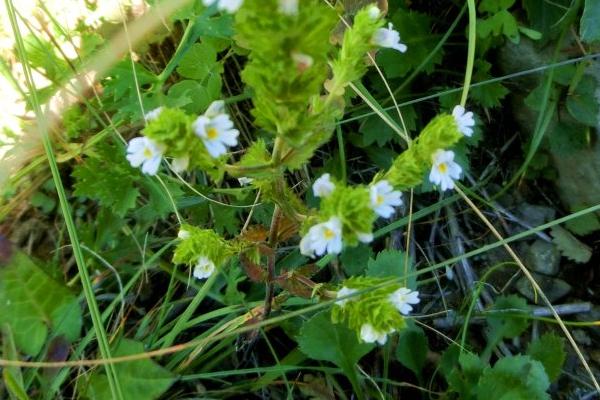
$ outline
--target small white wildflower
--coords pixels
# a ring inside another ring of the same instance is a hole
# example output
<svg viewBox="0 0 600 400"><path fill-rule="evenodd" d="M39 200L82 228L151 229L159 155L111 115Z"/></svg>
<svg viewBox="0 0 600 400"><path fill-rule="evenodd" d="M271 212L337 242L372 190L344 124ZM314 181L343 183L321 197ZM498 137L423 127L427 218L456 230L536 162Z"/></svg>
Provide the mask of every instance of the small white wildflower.
<svg viewBox="0 0 600 400"><path fill-rule="evenodd" d="M381 11L376 4L371 4L368 9L368 14L371 19L375 20L381 16Z"/></svg>
<svg viewBox="0 0 600 400"><path fill-rule="evenodd" d="M237 179L239 180L238 181L241 186L246 186L252 183L255 180L252 178L245 177L241 177Z"/></svg>
<svg viewBox="0 0 600 400"><path fill-rule="evenodd" d="M317 180L315 180L312 187L314 196L319 197L327 197L333 192L335 188L335 184L331 181L329 172L320 176Z"/></svg>
<svg viewBox="0 0 600 400"><path fill-rule="evenodd" d="M222 114L226 114L225 106L225 102L222 100L216 100L211 103L208 107L203 115L209 118L213 118L218 116Z"/></svg>
<svg viewBox="0 0 600 400"><path fill-rule="evenodd" d="M401 198L402 194L400 191L394 191L392 187L387 180L382 180L370 186L371 207L375 212L378 215L384 218L389 218L394 212L394 207L404 204Z"/></svg>
<svg viewBox="0 0 600 400"><path fill-rule="evenodd" d="M393 25L391 22L388 24L388 28L381 28L376 31L371 41L376 45L381 47L390 48L394 49L402 53L406 52L407 46L400 42L400 36L399 32L393 29Z"/></svg>
<svg viewBox="0 0 600 400"><path fill-rule="evenodd" d="M407 316L413 309L411 305L417 304L420 302L419 295L418 291L412 291L409 289L405 287L398 289L390 295L389 300L396 308L399 312Z"/></svg>
<svg viewBox="0 0 600 400"><path fill-rule="evenodd" d="M461 167L454 161L454 152L439 149L432 155L433 163L429 178L432 183L441 187L442 191L454 188L454 180L459 179L462 171Z"/></svg>
<svg viewBox="0 0 600 400"><path fill-rule="evenodd" d="M171 168L172 168L174 172L179 173L183 172L188 169L190 158L189 160L189 156L184 156L173 159L171 163Z"/></svg>
<svg viewBox="0 0 600 400"><path fill-rule="evenodd" d="M299 0L279 0L279 12L285 15L292 16L294 16L298 14L298 4Z"/></svg>
<svg viewBox="0 0 600 400"><path fill-rule="evenodd" d="M199 259L195 267L193 272L193 276L198 279L205 279L211 276L214 272L216 268L214 263L206 257L202 256Z"/></svg>
<svg viewBox="0 0 600 400"><path fill-rule="evenodd" d="M369 243L373 241L374 237L372 233L357 233L358 240L363 243Z"/></svg>
<svg viewBox="0 0 600 400"><path fill-rule="evenodd" d="M191 236L190 232L184 229L180 229L178 233L178 237L179 239L184 240L189 239Z"/></svg>
<svg viewBox="0 0 600 400"><path fill-rule="evenodd" d="M212 103L204 114L198 117L192 125L195 134L201 138L207 150L212 157L216 158L227 153L227 148L235 146L238 144L237 138L240 132L234 126L229 116L224 110L224 104L221 100Z"/></svg>
<svg viewBox="0 0 600 400"><path fill-rule="evenodd" d="M456 105L453 110L452 114L455 120L459 130L464 136L471 137L473 133L473 128L475 125L474 117L473 116L473 112L467 112L464 107L460 105Z"/></svg>
<svg viewBox="0 0 600 400"><path fill-rule="evenodd" d="M142 172L149 175L155 175L159 168L164 150L165 147L146 137L137 137L130 140L127 147L127 159L132 166L136 168L142 166Z"/></svg>
<svg viewBox="0 0 600 400"><path fill-rule="evenodd" d="M342 224L338 217L333 217L323 223L317 224L311 227L306 235L302 239L300 243L300 248L301 254L313 257L322 255L326 252L330 254L339 254L342 249Z"/></svg>
<svg viewBox="0 0 600 400"><path fill-rule="evenodd" d="M203 0L203 4L206 6L211 6L217 3L217 8L221 11L226 11L230 13L235 13L241 6L244 0Z"/></svg>
<svg viewBox="0 0 600 400"><path fill-rule="evenodd" d="M144 115L144 119L148 122L152 121L158 118L163 109L163 107L158 107L148 112Z"/></svg>
<svg viewBox="0 0 600 400"><path fill-rule="evenodd" d="M342 300L338 300L334 303L342 307L344 307L346 303L355 299L354 297L348 298L346 297L353 295L353 294L358 292L358 290L350 288L348 288L344 286L339 290L337 292L336 298Z"/></svg>
<svg viewBox="0 0 600 400"><path fill-rule="evenodd" d="M360 332L360 336L363 341L367 343L372 343L376 342L381 345L384 345L387 341L387 335L394 332L393 328L390 332L381 332L376 330L372 325L367 323L362 325Z"/></svg>

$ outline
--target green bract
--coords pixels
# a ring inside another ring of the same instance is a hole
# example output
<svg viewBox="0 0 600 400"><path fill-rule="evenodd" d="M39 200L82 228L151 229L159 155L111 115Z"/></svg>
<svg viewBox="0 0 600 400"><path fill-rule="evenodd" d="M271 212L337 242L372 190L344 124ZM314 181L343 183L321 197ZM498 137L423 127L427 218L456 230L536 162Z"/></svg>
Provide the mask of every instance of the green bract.
<svg viewBox="0 0 600 400"><path fill-rule="evenodd" d="M343 239L345 244L352 246L358 244L358 234L366 234L371 233L373 223L376 219L376 215L371 208L369 188L362 186L348 187L338 184L333 192L328 196L322 199L319 216L322 221L325 221L332 217L337 217L342 221L343 227Z"/></svg>
<svg viewBox="0 0 600 400"><path fill-rule="evenodd" d="M195 117L189 115L180 109L166 108L166 107L161 110L156 119L149 121L147 125L142 131L144 135L153 140L166 146L165 155L172 158L189 157L189 166L192 168L196 167L201 169L210 175L215 180L220 180L223 174L222 166L223 162L222 158L214 158L210 156L201 140L193 131L192 127Z"/></svg>
<svg viewBox="0 0 600 400"><path fill-rule="evenodd" d="M371 41L376 31L383 26L384 20L377 18L373 18L370 14L370 7L366 7L359 11L355 16L353 25L345 31L343 39L342 46L337 59L332 63L333 77L327 84L327 88L330 93L339 96L343 96L345 87L351 82L361 78L367 70L367 65L365 61L367 52L373 50L374 46Z"/></svg>
<svg viewBox="0 0 600 400"><path fill-rule="evenodd" d="M255 107L253 111L257 124L271 132L290 137L298 136L304 132L298 132L298 127L306 124L303 120L311 117L307 115L310 98L320 93L320 89L328 73L327 60L331 47L328 37L337 20L336 13L320 0L304 0L298 14L292 17L278 12L278 0L261 0L259 1L247 1L237 14L235 26L238 44L250 50L248 62L242 73L242 77L246 84L254 90L253 102Z"/></svg>
<svg viewBox="0 0 600 400"><path fill-rule="evenodd" d="M432 167L432 156L437 150L451 147L459 141L464 135L459 131L455 120L453 116L448 114L442 114L437 116L424 128L419 136L408 149L398 156L394 161L392 166L384 176L393 186L401 190L405 190L413 187L421 183L425 174Z"/></svg>
<svg viewBox="0 0 600 400"><path fill-rule="evenodd" d="M359 276L352 277L343 282L344 287L364 292L348 298L344 305L336 304L332 309L332 321L335 323L344 323L351 329L355 330L360 338L361 327L365 324L371 324L378 332L384 332L397 331L403 329L406 323L404 318L389 299L390 295L402 286L398 283L385 285L381 285L389 279L384 278L364 277ZM376 289L371 289L379 285L383 286Z"/></svg>
<svg viewBox="0 0 600 400"><path fill-rule="evenodd" d="M224 239L212 230L208 229L203 229L189 225L182 225L181 231L186 233L185 237L176 247L173 258L173 263L192 265L196 264L200 257L206 257L212 261L216 266L221 266L226 262L228 258L237 253L236 246Z"/></svg>

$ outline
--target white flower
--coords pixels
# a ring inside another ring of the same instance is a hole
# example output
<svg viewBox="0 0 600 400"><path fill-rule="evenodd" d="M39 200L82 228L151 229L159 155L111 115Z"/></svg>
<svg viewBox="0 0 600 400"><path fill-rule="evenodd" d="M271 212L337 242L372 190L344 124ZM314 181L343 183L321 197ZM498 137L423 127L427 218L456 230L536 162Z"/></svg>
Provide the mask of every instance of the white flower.
<svg viewBox="0 0 600 400"><path fill-rule="evenodd" d="M189 160L189 156L184 156L173 159L171 163L171 167L175 173L180 173L184 171L188 168L190 159Z"/></svg>
<svg viewBox="0 0 600 400"><path fill-rule="evenodd" d="M234 13L236 11L242 6L243 0L203 0L203 4L206 6L211 6L217 2L217 8L222 11L226 11L230 13Z"/></svg>
<svg viewBox="0 0 600 400"><path fill-rule="evenodd" d="M237 145L237 138L240 132L234 126L228 114L225 113L223 101L217 101L212 103L204 114L198 117L192 125L195 134L201 138L207 150L212 157L216 158L228 152L226 147L232 147Z"/></svg>
<svg viewBox="0 0 600 400"><path fill-rule="evenodd" d="M353 295L353 294L358 292L358 290L350 288L344 287L342 287L337 293L336 298L342 300L338 300L334 303L342 307L344 307L347 302L355 299L355 297L347 298L349 296Z"/></svg>
<svg viewBox="0 0 600 400"><path fill-rule="evenodd" d="M390 302L394 305L399 312L407 316L413 309L411 305L417 304L420 302L419 295L418 291L412 291L409 289L404 287L397 290L391 294L389 298Z"/></svg>
<svg viewBox="0 0 600 400"><path fill-rule="evenodd" d="M453 110L452 114L455 120L459 130L464 135L468 137L472 136L475 123L472 112L467 112L464 107L460 105L456 105Z"/></svg>
<svg viewBox="0 0 600 400"><path fill-rule="evenodd" d="M370 186L371 207L375 212L378 215L384 218L389 218L394 212L394 207L404 204L401 198L402 194L400 191L394 191L392 187L387 180L382 180Z"/></svg>
<svg viewBox="0 0 600 400"><path fill-rule="evenodd" d="M433 163L429 178L432 183L436 185L440 185L442 190L443 191L454 188L454 180L459 179L462 171L461 167L454 161L454 151L446 151L439 149L432 155Z"/></svg>
<svg viewBox="0 0 600 400"><path fill-rule="evenodd" d="M252 178L245 177L241 177L237 179L239 180L238 181L241 186L246 186L252 183L255 180Z"/></svg>
<svg viewBox="0 0 600 400"><path fill-rule="evenodd" d="M363 243L369 243L373 241L374 237L372 233L357 233L358 240Z"/></svg>
<svg viewBox="0 0 600 400"><path fill-rule="evenodd" d="M375 4L371 4L368 9L368 14L371 19L375 20L380 17L381 13L381 10Z"/></svg>
<svg viewBox="0 0 600 400"><path fill-rule="evenodd" d="M400 51L402 53L406 52L407 46L400 42L400 36L399 32L393 29L393 25L391 22L388 24L388 28L381 28L376 31L371 41L376 45L381 47L390 48Z"/></svg>
<svg viewBox="0 0 600 400"><path fill-rule="evenodd" d="M317 224L311 227L306 235L302 239L300 243L300 248L301 254L313 257L322 255L326 252L330 254L339 254L342 249L342 224L338 217L333 217L323 223Z"/></svg>
<svg viewBox="0 0 600 400"><path fill-rule="evenodd" d="M191 236L190 232L184 229L180 229L178 233L178 238L182 240L184 240L190 238Z"/></svg>
<svg viewBox="0 0 600 400"><path fill-rule="evenodd" d="M137 137L130 140L127 147L127 159L132 166L136 168L142 166L142 172L149 175L155 175L158 171L164 150L164 146L161 145L146 137Z"/></svg>
<svg viewBox="0 0 600 400"><path fill-rule="evenodd" d="M202 256L199 259L195 267L193 272L193 276L198 279L205 279L211 276L214 272L216 268L214 263L206 257Z"/></svg>
<svg viewBox="0 0 600 400"><path fill-rule="evenodd" d="M203 115L209 118L213 118L217 116L222 114L226 114L225 105L224 101L222 100L216 100L211 103Z"/></svg>
<svg viewBox="0 0 600 400"><path fill-rule="evenodd" d="M147 122L152 121L158 118L163 109L163 107L159 107L147 112L144 116L144 118Z"/></svg>
<svg viewBox="0 0 600 400"><path fill-rule="evenodd" d="M279 0L279 12L285 15L292 16L294 16L298 14L298 4L299 0Z"/></svg>
<svg viewBox="0 0 600 400"><path fill-rule="evenodd" d="M319 197L327 197L333 192L335 188L335 184L331 181L329 173L325 173L314 182L312 187L314 196Z"/></svg>
<svg viewBox="0 0 600 400"><path fill-rule="evenodd" d="M362 325L360 332L360 336L363 341L367 343L372 343L376 342L383 346L387 340L387 335L393 333L394 329L389 332L381 332L376 330L372 325L367 323Z"/></svg>

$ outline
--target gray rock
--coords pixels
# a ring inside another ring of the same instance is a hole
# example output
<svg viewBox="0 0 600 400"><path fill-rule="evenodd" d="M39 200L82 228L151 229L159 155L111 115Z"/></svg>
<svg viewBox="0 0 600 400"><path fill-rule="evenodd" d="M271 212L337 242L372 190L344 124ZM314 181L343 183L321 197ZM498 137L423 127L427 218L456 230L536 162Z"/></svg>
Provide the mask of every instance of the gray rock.
<svg viewBox="0 0 600 400"><path fill-rule="evenodd" d="M526 266L532 270L543 274L553 276L558 274L560 265L560 253L554 244L538 239L528 248L526 255Z"/></svg>
<svg viewBox="0 0 600 400"><path fill-rule="evenodd" d="M532 275L543 291L551 303L554 302L566 296L572 289L570 285L561 279L551 277L534 272ZM530 282L524 275L517 281L516 286L518 292L531 301L535 301L535 294ZM537 301L541 301L538 294Z"/></svg>

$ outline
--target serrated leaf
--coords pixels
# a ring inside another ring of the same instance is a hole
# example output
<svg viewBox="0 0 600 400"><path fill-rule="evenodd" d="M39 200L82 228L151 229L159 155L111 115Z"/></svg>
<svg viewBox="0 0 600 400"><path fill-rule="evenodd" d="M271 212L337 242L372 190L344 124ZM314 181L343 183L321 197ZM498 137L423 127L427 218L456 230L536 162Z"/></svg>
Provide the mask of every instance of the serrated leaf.
<svg viewBox="0 0 600 400"><path fill-rule="evenodd" d="M408 275L407 282L407 286L411 289L416 289L416 276L413 274L414 270L414 266L411 259L406 257L406 253L398 250L385 250L379 253L378 252L376 259L369 259L367 272L367 276L374 277L387 277L394 276L402 278ZM408 260L408 266L405 265Z"/></svg>
<svg viewBox="0 0 600 400"><path fill-rule="evenodd" d="M0 304L2 308L0 315L0 325L8 324L12 330L17 347L24 353L34 356L38 354L44 344L49 333L63 334L71 342L78 339L82 324L82 314L76 297L65 287L51 278L26 255L21 252L15 252L9 263L0 268Z"/></svg>
<svg viewBox="0 0 600 400"><path fill-rule="evenodd" d="M495 363L493 368L486 368L479 382L477 398L481 400L495 399L504 400L545 400L551 398L546 392L550 385L550 382L545 372L542 364L538 361L532 359L528 356L514 356L504 358Z"/></svg>
<svg viewBox="0 0 600 400"><path fill-rule="evenodd" d="M412 371L418 376L421 377L421 372L426 363L428 348L428 340L422 329L415 327L416 328L406 329L401 332L399 336L398 346L396 350L396 357L399 362Z"/></svg>
<svg viewBox="0 0 600 400"><path fill-rule="evenodd" d="M147 400L151 400L159 398L173 383L175 378L172 373L150 359L114 364L115 373L119 378L124 399ZM106 375L97 370L89 378L88 386L83 388L86 396L92 400L108 400L112 399L111 393ZM113 357L118 357L142 353L145 351L143 343L137 341L126 339L122 339L113 353Z"/></svg>
<svg viewBox="0 0 600 400"><path fill-rule="evenodd" d="M192 114L197 114L206 110L211 103L221 97L221 76L218 74L211 74L205 79L203 83L193 80L183 80L173 85L169 90L167 98L167 105L170 107L179 107Z"/></svg>
<svg viewBox="0 0 600 400"><path fill-rule="evenodd" d="M483 107L488 108L492 108L501 105L501 101L510 91L499 82L495 82L484 86L473 87L470 93L472 98ZM474 66L475 71L473 76L474 82L482 82L493 78L490 72L492 64L484 60L476 60Z"/></svg>
<svg viewBox="0 0 600 400"><path fill-rule="evenodd" d="M600 220L596 214L587 214L587 215L575 218L570 220L565 223L566 228L573 233L580 236L587 235L600 230ZM573 207L570 211L576 212L581 210L586 207Z"/></svg>
<svg viewBox="0 0 600 400"><path fill-rule="evenodd" d="M355 332L352 331L341 324L334 324L331 322L329 312L319 312L304 324L297 339L301 351L309 357L315 360L322 360L331 362L338 366L348 375L353 375L355 370L355 366L361 358L374 348L374 344L363 343L359 343Z"/></svg>
<svg viewBox="0 0 600 400"><path fill-rule="evenodd" d="M546 333L536 340L530 343L527 350L527 354L543 364L545 371L551 382L555 381L559 376L566 357L566 353L564 349L564 340L560 337L552 333Z"/></svg>
<svg viewBox="0 0 600 400"><path fill-rule="evenodd" d="M222 65L217 62L217 52L212 46L206 43L196 43L190 47L181 60L177 71L182 77L201 81L208 77L211 74L220 74L222 70Z"/></svg>
<svg viewBox="0 0 600 400"><path fill-rule="evenodd" d="M526 318L512 315L513 314L519 314L528 315L529 309L526 300L516 295L502 296L497 298L492 308L486 317L490 331L490 336L495 339L508 338L519 336L527 329L529 322Z"/></svg>
<svg viewBox="0 0 600 400"><path fill-rule="evenodd" d="M83 163L76 166L72 174L75 179L74 190L75 195L89 198L98 201L104 208L109 208L117 215L124 216L128 210L135 206L139 192L134 183L139 179L139 172L131 167L126 161L125 152L116 146L104 143L97 146L94 154L86 158Z"/></svg>
<svg viewBox="0 0 600 400"><path fill-rule="evenodd" d="M564 256L578 263L586 263L592 258L592 252L590 248L579 240L565 229L559 226L552 227L551 233L553 241Z"/></svg>
<svg viewBox="0 0 600 400"><path fill-rule="evenodd" d="M394 26L400 33L401 41L406 44L408 48L405 54L397 51L389 49L383 49L378 52L377 57L378 64L382 66L388 78L395 78L404 76L412 69L420 65L431 53L438 43L438 35L431 34L431 20L428 15L417 12L400 9L389 18ZM434 71L434 66L442 62L443 57L443 53L440 49L423 68L423 72L430 73Z"/></svg>
<svg viewBox="0 0 600 400"><path fill-rule="evenodd" d="M600 20L600 0L585 0L584 9L580 24L580 35L582 40L589 43L600 41L600 24L598 23Z"/></svg>
<svg viewBox="0 0 600 400"><path fill-rule="evenodd" d="M516 44L519 40L519 35L518 24L514 16L507 10L503 9L489 17L484 19L479 19L477 22L477 33L479 37L484 38L491 36L497 36L504 35Z"/></svg>

